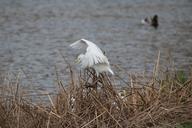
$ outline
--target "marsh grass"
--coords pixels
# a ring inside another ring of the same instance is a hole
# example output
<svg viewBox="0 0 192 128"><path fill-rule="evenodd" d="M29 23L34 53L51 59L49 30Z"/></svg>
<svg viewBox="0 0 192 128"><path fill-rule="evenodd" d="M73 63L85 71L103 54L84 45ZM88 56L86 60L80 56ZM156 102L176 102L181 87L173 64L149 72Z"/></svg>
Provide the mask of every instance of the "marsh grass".
<svg viewBox="0 0 192 128"><path fill-rule="evenodd" d="M26 97L27 93L20 85L19 80L19 75L13 80L7 80L8 82L3 83L0 90L0 127L3 128L150 128L154 128L158 127L165 128L173 128L185 122L192 122L192 75L184 76L183 72L179 74L170 70L162 71L159 66L159 59L158 59L151 77L146 77L143 75L129 75L129 82L124 82L125 86L121 88L114 87L114 77L110 77L106 74L102 74L97 78L93 69L88 69L76 75L69 65L70 75L70 83L63 83L61 79L57 76L57 91L55 96L48 93L42 94L38 96L47 96L49 104L44 104L33 102L30 97Z"/></svg>

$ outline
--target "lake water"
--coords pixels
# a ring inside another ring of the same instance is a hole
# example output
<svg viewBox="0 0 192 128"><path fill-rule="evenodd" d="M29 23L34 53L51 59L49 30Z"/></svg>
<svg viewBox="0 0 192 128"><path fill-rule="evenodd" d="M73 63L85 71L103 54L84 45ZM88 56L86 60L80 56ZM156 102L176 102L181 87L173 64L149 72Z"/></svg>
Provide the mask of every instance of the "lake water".
<svg viewBox="0 0 192 128"><path fill-rule="evenodd" d="M129 72L139 72L144 70L151 71L159 50L161 51L161 61L166 60L170 53L176 67L182 68L186 68L192 64L192 0L167 0L162 2L162 0L0 0L0 69L1 73L6 72L13 72L16 74L20 71L27 83L35 86L40 89L52 89L54 85L56 66L61 78L65 81L67 78L68 70L66 70L66 64L62 58L61 53L73 66L73 60L76 55L68 46L75 41L84 38L93 41L105 51L112 65L117 65L118 65ZM149 26L144 26L140 24L141 19L147 16L152 16L158 13L160 26L157 30ZM112 68L116 73L117 71L116 67L112 66Z"/></svg>

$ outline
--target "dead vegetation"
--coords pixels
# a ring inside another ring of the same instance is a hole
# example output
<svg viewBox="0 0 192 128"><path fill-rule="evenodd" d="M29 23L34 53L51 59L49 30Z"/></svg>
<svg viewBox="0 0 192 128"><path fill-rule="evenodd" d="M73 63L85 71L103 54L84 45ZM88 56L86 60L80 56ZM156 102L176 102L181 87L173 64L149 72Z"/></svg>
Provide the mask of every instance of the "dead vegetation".
<svg viewBox="0 0 192 128"><path fill-rule="evenodd" d="M58 91L55 95L43 94L48 97L50 104L44 105L40 103L32 102L30 98L26 97L25 90L22 89L17 78L12 82L6 82L1 86L0 93L0 127L3 128L154 128L158 127L165 128L171 128L176 127L177 124L192 120L192 76L190 75L184 78L182 75L171 71L164 72L159 70L157 64L152 77L149 78L136 76L135 75L129 76L130 80L123 88L117 88L113 85L114 81L113 79L105 74L101 74L98 78L95 75L93 70L87 70L81 74L75 79L73 72L70 67L71 75L71 80L67 86L64 86L62 81L58 80Z"/></svg>

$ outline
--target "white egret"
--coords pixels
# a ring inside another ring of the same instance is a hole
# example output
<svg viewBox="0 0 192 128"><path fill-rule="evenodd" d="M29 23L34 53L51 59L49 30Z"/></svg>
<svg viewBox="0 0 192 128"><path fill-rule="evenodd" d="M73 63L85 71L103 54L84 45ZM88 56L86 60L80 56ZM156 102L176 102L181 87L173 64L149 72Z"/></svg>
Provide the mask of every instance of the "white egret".
<svg viewBox="0 0 192 128"><path fill-rule="evenodd" d="M81 39L71 44L70 46L75 49L84 49L86 52L84 54L82 53L77 57L76 62L80 64L81 66L81 68L90 68L90 67L94 69L96 71L96 75L99 76L99 73L105 72L109 72L113 75L114 74L111 68L110 69L110 64L107 58L103 53L101 49L95 44L92 42L85 39Z"/></svg>

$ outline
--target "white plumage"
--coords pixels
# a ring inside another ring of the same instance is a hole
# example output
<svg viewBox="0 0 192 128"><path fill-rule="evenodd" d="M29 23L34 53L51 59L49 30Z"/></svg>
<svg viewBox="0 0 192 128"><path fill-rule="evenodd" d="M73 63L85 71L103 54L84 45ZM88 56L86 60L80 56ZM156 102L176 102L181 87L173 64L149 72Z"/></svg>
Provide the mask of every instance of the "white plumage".
<svg viewBox="0 0 192 128"><path fill-rule="evenodd" d="M80 39L82 40L79 40L71 44L70 46L75 49L85 49L86 52L83 55L83 53L79 55L78 54L77 60L77 64L78 62L81 66L81 68L87 68L91 67L95 69L97 75L98 77L99 73L105 72L109 72L113 75L114 74L110 67L110 66L109 62L107 58L103 53L99 47L92 42L85 39Z"/></svg>

